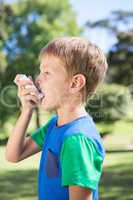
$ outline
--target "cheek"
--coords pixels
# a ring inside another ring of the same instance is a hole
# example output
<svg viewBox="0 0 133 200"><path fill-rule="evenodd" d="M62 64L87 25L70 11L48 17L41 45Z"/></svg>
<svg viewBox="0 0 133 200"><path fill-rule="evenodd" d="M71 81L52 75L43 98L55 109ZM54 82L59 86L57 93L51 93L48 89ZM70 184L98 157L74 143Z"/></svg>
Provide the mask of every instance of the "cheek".
<svg viewBox="0 0 133 200"><path fill-rule="evenodd" d="M60 83L61 84L51 85L53 86L48 88L50 89L47 89L47 98L49 99L50 103L51 101L56 104L58 101L58 103L66 99L67 94L68 96L67 88L66 86Z"/></svg>
<svg viewBox="0 0 133 200"><path fill-rule="evenodd" d="M42 84L44 92L45 93L46 91L46 96L50 98L51 97L54 101L54 97L55 97L55 101L63 96L66 96L68 94L69 88L68 82L65 80L59 79L61 78L58 78L49 80L46 81L45 79L45 82L43 78L42 83Z"/></svg>
<svg viewBox="0 0 133 200"><path fill-rule="evenodd" d="M61 99L62 97L65 101L66 97L67 99L69 94L69 89L68 84L64 82L65 83L60 84L59 89Z"/></svg>

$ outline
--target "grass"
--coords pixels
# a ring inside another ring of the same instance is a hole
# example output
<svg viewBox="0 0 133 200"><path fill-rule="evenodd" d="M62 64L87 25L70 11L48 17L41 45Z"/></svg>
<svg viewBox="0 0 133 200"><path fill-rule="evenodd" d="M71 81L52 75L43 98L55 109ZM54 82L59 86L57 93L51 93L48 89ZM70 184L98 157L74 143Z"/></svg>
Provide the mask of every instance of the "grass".
<svg viewBox="0 0 133 200"><path fill-rule="evenodd" d="M1 146L0 150L1 154L1 158L0 163L2 163L1 167L0 168L0 191L1 189L0 195L0 199L9 200L36 200L37 198L37 184L38 168L40 156L40 154L38 154L21 162L17 164L11 164L6 161L5 162L4 156L5 148ZM133 199L132 184L133 186L133 151L132 153L128 152L129 153L115 153L107 154L104 164L104 168L99 191L100 193L100 199L103 200L129 200Z"/></svg>
<svg viewBox="0 0 133 200"><path fill-rule="evenodd" d="M102 177L100 187L100 199L105 200L132 200L133 198L132 185L133 187L133 151L132 153L128 152L130 153L120 153L108 154L108 156L107 156Z"/></svg>
<svg viewBox="0 0 133 200"><path fill-rule="evenodd" d="M106 136L105 137L103 141L105 148L110 150L115 149L115 150L122 149L128 149L133 148L133 121L121 120L116 122L115 123L106 125L107 124L102 123L97 125L98 129L101 130L112 129L112 133Z"/></svg>
<svg viewBox="0 0 133 200"><path fill-rule="evenodd" d="M1 200L36 200L37 198L37 170L20 170L10 171L6 170L8 171L1 171L0 174L0 191L1 189L0 196Z"/></svg>
<svg viewBox="0 0 133 200"><path fill-rule="evenodd" d="M0 147L0 163L2 163L0 166L0 199L3 200L37 200L37 184L38 170L40 157L40 153L36 154L36 155L24 160L19 163L10 163L5 160L5 147Z"/></svg>

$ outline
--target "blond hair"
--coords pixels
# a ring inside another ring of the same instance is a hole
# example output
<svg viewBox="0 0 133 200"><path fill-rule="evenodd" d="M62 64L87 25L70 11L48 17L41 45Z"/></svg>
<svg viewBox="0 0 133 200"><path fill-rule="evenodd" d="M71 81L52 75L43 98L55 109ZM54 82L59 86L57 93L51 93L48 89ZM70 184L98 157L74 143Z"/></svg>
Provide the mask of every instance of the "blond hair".
<svg viewBox="0 0 133 200"><path fill-rule="evenodd" d="M43 48L40 53L40 58L42 58L45 54L52 55L56 56L62 60L67 71L70 76L72 76L78 74L82 74L85 76L86 80L86 84L84 88L82 88L83 97L84 101L94 93L98 85L103 79L105 75L108 66L107 63L106 58L102 51L99 47L92 43L82 38L76 37L61 37L63 38L58 38L49 43L48 44L48 45Z"/></svg>

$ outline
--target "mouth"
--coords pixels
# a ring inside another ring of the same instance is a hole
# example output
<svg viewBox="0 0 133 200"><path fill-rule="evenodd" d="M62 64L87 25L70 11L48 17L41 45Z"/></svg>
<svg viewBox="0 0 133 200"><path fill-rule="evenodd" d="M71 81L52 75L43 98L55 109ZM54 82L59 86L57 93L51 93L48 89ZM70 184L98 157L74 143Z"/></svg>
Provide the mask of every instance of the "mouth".
<svg viewBox="0 0 133 200"><path fill-rule="evenodd" d="M42 103L42 101L44 98L45 97L44 92L43 93L40 87L37 87L39 93L38 98L39 96L40 103Z"/></svg>
<svg viewBox="0 0 133 200"><path fill-rule="evenodd" d="M39 93L38 97L40 101L41 104L43 99L44 99L45 95L40 86L40 85L35 82L35 85Z"/></svg>

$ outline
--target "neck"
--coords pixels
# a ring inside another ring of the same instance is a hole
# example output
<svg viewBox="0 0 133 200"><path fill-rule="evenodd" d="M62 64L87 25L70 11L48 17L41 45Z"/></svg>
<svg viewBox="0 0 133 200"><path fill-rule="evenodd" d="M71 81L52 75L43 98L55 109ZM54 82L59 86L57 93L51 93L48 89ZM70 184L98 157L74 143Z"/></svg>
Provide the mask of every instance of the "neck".
<svg viewBox="0 0 133 200"><path fill-rule="evenodd" d="M87 113L85 109L84 105L67 105L63 106L63 108L59 108L57 111L58 119L57 125L60 126L68 123L80 117L87 115Z"/></svg>

